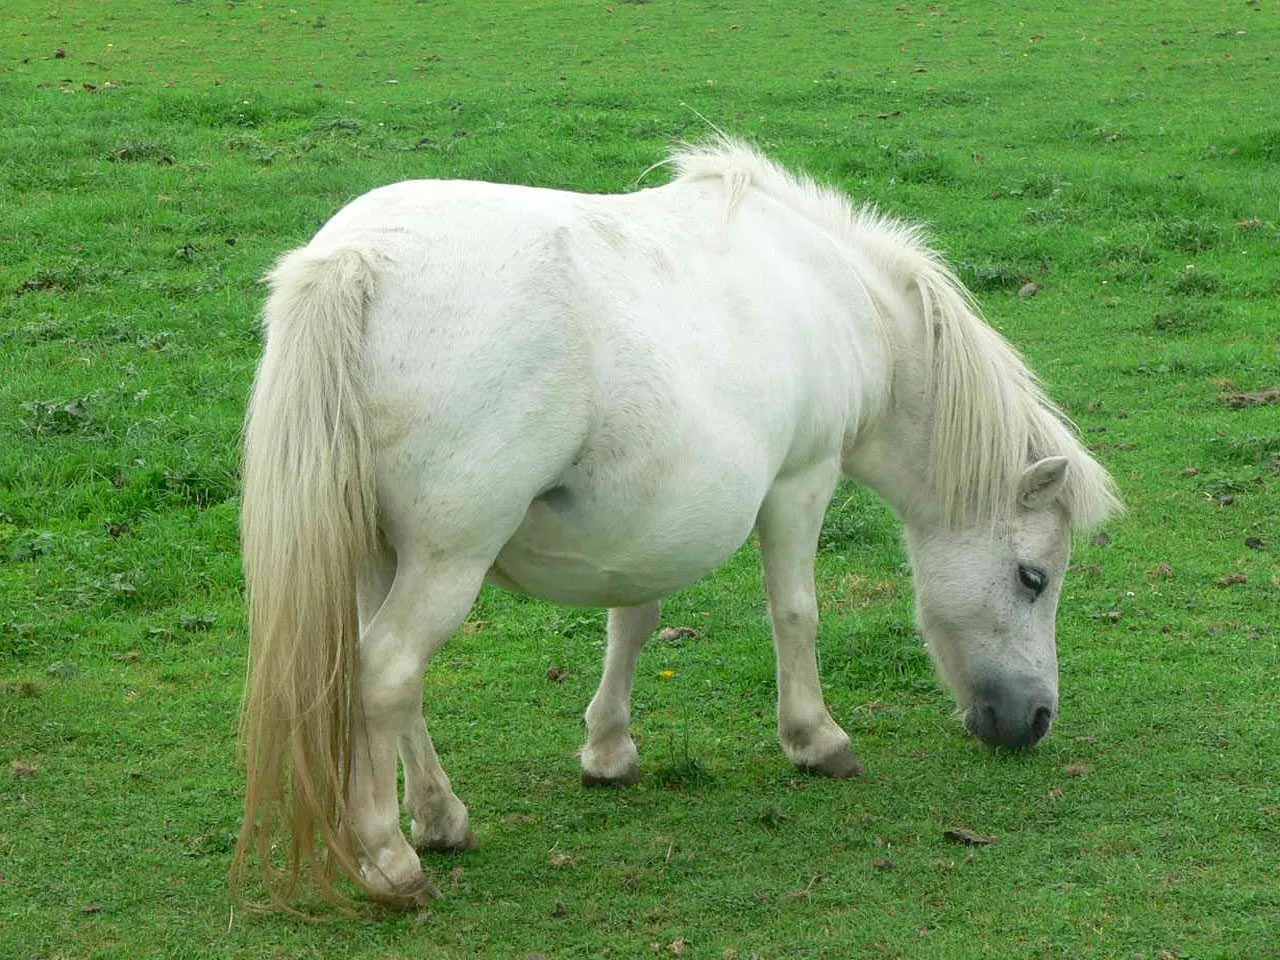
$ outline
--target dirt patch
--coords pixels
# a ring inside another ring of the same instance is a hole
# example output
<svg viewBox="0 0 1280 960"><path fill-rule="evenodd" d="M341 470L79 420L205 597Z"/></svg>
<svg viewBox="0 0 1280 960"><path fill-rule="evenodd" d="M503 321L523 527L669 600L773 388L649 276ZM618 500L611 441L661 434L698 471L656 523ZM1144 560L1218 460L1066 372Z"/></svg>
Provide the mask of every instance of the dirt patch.
<svg viewBox="0 0 1280 960"><path fill-rule="evenodd" d="M1280 403L1280 389L1272 387L1263 387L1256 391L1228 393L1221 398L1222 402L1229 407L1238 409Z"/></svg>

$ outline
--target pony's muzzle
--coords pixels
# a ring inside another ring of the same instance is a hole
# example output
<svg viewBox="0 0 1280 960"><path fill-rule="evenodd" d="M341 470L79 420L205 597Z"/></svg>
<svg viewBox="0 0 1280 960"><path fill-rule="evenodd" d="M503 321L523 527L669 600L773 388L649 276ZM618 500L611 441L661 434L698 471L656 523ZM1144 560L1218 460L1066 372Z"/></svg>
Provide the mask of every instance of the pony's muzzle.
<svg viewBox="0 0 1280 960"><path fill-rule="evenodd" d="M987 682L981 685L964 715L966 729L988 745L1020 749L1032 746L1048 733L1057 709L1056 696L1044 683L1033 679L1015 679L996 683Z"/></svg>

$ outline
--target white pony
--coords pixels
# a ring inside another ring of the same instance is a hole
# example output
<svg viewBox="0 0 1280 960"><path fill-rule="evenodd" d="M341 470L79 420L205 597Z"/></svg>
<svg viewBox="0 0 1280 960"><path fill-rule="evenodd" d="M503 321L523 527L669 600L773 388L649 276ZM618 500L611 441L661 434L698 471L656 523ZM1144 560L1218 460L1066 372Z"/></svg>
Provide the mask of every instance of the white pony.
<svg viewBox="0 0 1280 960"><path fill-rule="evenodd" d="M825 509L842 473L875 489L904 521L915 578L919 623L942 679L953 689L969 730L987 743L1022 748L1044 736L1058 707L1055 619L1073 529L1097 524L1119 506L1106 472L1088 455L1013 349L980 319L957 280L913 227L881 217L729 140L676 154L674 183L626 195L589 195L478 182L414 181L370 191L339 212L308 245L285 256L272 273L265 345L245 434L243 543L252 639L244 719L249 784L234 876L256 852L273 897L283 903L302 873L337 900L343 873L378 899L405 905L433 894L415 850L472 846L467 811L440 765L423 719L422 676L429 659L466 618L484 582L566 604L609 607L604 677L587 710L582 765L587 784L632 782L639 776L628 705L638 653L659 620L659 599L714 569L757 531L775 636L780 742L798 768L840 778L861 772L848 738L825 707L816 670L814 556ZM403 764L412 846L399 829L397 754Z"/></svg>

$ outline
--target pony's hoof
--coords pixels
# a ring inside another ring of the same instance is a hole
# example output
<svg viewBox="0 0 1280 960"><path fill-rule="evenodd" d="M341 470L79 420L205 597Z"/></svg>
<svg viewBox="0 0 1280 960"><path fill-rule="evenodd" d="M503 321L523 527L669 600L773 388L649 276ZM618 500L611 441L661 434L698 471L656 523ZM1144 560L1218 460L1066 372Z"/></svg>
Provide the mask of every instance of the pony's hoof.
<svg viewBox="0 0 1280 960"><path fill-rule="evenodd" d="M599 787L623 787L635 785L641 778L641 773L637 764L633 764L616 776L602 776L583 769L582 778L583 785L588 788Z"/></svg>
<svg viewBox="0 0 1280 960"><path fill-rule="evenodd" d="M837 779L846 779L862 776L865 771L864 764L855 756L850 745L846 744L816 763L808 764L799 764L798 768L801 772L815 774Z"/></svg>
<svg viewBox="0 0 1280 960"><path fill-rule="evenodd" d="M410 887L402 892L401 896L412 906L419 906L440 898L440 892L427 878L424 873L419 873Z"/></svg>
<svg viewBox="0 0 1280 960"><path fill-rule="evenodd" d="M419 871L387 890L377 885L369 887L369 893L378 902L386 906L398 909L408 909L426 904L441 897L439 891L427 878L423 872Z"/></svg>
<svg viewBox="0 0 1280 960"><path fill-rule="evenodd" d="M417 839L414 843L414 848L420 852L458 852L473 849L478 846L478 841L473 831L468 827L460 837L454 838L439 836L430 836Z"/></svg>

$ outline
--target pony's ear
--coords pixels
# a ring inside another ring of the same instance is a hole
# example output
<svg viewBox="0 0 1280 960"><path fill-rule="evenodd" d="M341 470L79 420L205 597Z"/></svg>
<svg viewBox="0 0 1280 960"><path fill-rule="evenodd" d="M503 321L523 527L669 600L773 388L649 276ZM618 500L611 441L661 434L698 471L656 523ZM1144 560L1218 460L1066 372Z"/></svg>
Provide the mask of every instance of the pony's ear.
<svg viewBox="0 0 1280 960"><path fill-rule="evenodd" d="M1028 510L1038 510L1045 509L1057 499L1061 493L1065 482L1068 465L1068 458L1061 456L1043 458L1029 467L1022 473L1019 483L1019 503Z"/></svg>

